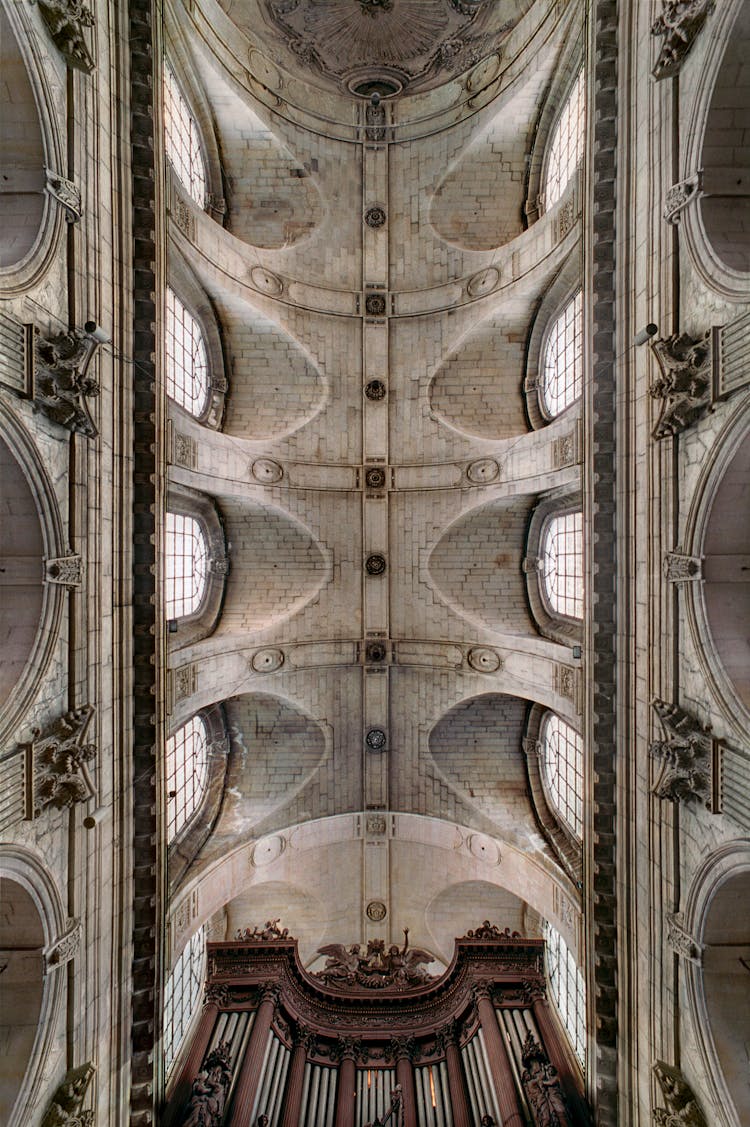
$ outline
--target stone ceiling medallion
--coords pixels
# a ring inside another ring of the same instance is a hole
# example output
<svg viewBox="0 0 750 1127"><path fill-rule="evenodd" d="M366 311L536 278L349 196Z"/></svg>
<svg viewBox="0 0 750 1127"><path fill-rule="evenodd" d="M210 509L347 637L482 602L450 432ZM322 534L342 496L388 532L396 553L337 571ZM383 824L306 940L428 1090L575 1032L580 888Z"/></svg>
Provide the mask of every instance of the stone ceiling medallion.
<svg viewBox="0 0 750 1127"><path fill-rule="evenodd" d="M381 901L374 900L369 902L366 909L366 913L369 919L374 922L379 922L385 919L387 912L386 905Z"/></svg>
<svg viewBox="0 0 750 1127"><path fill-rule="evenodd" d="M369 751L380 752L385 750L387 739L385 730L377 728L372 728L366 734L365 739L365 743Z"/></svg>
<svg viewBox="0 0 750 1127"><path fill-rule="evenodd" d="M528 5L514 0L263 0L262 11L298 67L305 66L349 93L368 99L373 93L392 98L400 93L432 88L451 75L465 72L493 51Z"/></svg>

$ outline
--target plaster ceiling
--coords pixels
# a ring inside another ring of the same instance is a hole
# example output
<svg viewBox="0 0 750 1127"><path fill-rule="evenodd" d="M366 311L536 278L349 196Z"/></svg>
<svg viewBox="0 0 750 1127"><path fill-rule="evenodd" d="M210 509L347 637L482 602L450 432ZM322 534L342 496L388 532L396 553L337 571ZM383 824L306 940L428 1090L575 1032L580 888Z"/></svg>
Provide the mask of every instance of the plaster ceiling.
<svg viewBox="0 0 750 1127"><path fill-rule="evenodd" d="M290 73L341 91L367 96L376 91L386 96L403 91L410 93L429 90L461 74L497 49L531 4L532 0L220 0L222 7L241 30L262 44L272 57Z"/></svg>

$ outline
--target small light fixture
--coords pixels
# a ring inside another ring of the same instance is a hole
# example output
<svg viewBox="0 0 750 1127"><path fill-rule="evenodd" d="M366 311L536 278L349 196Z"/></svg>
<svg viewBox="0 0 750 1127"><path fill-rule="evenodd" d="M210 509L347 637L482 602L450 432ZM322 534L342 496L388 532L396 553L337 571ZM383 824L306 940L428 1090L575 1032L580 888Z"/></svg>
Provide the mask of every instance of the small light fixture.
<svg viewBox="0 0 750 1127"><path fill-rule="evenodd" d="M168 633L173 634L178 633L178 624L177 619L169 619L167 625Z"/></svg>
<svg viewBox="0 0 750 1127"><path fill-rule="evenodd" d="M648 323L635 334L634 339L634 345L641 346L648 342L658 331L658 326L654 323Z"/></svg>
<svg viewBox="0 0 750 1127"><path fill-rule="evenodd" d="M579 660L582 656L582 648L579 644L572 647L572 654L573 658Z"/></svg>

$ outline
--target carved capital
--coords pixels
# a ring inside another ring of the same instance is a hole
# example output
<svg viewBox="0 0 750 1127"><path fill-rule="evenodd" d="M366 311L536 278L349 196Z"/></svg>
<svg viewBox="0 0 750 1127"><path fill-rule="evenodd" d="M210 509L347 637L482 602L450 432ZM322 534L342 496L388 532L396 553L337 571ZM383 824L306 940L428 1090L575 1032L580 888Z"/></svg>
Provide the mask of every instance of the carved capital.
<svg viewBox="0 0 750 1127"><path fill-rule="evenodd" d="M62 1083L58 1086L42 1120L41 1127L73 1127L78 1124L93 1127L94 1115L92 1111L81 1111L81 1106L95 1071L93 1063L89 1062L76 1068L69 1069Z"/></svg>
<svg viewBox="0 0 750 1127"><path fill-rule="evenodd" d="M78 0L37 0L40 12L54 42L64 57L67 65L88 74L94 70L95 64L84 37L84 28L94 27L94 17L92 11Z"/></svg>
<svg viewBox="0 0 750 1127"><path fill-rule="evenodd" d="M672 552L665 553L663 559L663 575L668 581L675 583L698 582L702 580L702 557L686 555L678 545Z"/></svg>
<svg viewBox="0 0 750 1127"><path fill-rule="evenodd" d="M667 936L667 942L674 952L681 957L698 965L702 964L703 950L703 945L697 942L684 925L684 919L681 913L667 914L666 916Z"/></svg>
<svg viewBox="0 0 750 1127"><path fill-rule="evenodd" d="M661 1095L665 1108L653 1108L653 1122L660 1127L707 1127L707 1122L691 1088L685 1080L679 1068L657 1060L654 1064L652 1070L661 1090Z"/></svg>
<svg viewBox="0 0 750 1127"><path fill-rule="evenodd" d="M669 224L676 225L680 223L683 211L703 194L702 169L671 186L666 193L663 210L663 217Z"/></svg>
<svg viewBox="0 0 750 1127"><path fill-rule="evenodd" d="M662 0L662 11L651 27L651 35L663 37L661 49L652 73L656 81L674 76L678 71L715 4L715 0Z"/></svg>
<svg viewBox="0 0 750 1127"><path fill-rule="evenodd" d="M62 810L91 797L95 791L86 765L96 758L97 750L96 744L83 742L95 711L92 705L67 712L51 726L44 736L40 730L35 730L32 745L35 779L34 812L36 817L47 808Z"/></svg>
<svg viewBox="0 0 750 1127"><path fill-rule="evenodd" d="M710 388L712 347L710 332L697 339L683 332L653 341L650 346L662 373L649 387L650 396L661 403L660 415L652 434L658 440L675 435L697 422L709 410L711 403L711 392Z"/></svg>
<svg viewBox="0 0 750 1127"><path fill-rule="evenodd" d="M75 183L49 168L45 168L46 179L45 186L46 192L60 203L65 212L65 218L68 223L76 223L82 216L81 192Z"/></svg>
<svg viewBox="0 0 750 1127"><path fill-rule="evenodd" d="M355 1038L346 1036L338 1038L331 1050L331 1057L339 1062L348 1059L355 1061L360 1054L362 1049L361 1042Z"/></svg>
<svg viewBox="0 0 750 1127"><path fill-rule="evenodd" d="M460 1034L460 1024L454 1017L437 1031L436 1038L436 1044L440 1051L444 1052L449 1045L457 1045Z"/></svg>
<svg viewBox="0 0 750 1127"><path fill-rule="evenodd" d="M229 987L224 984L210 983L205 985L203 1005L214 1004L221 1009L227 1008L231 1005L232 997L232 993Z"/></svg>
<svg viewBox="0 0 750 1127"><path fill-rule="evenodd" d="M386 1047L385 1052L387 1057L396 1061L403 1059L412 1061L416 1059L419 1053L419 1047L416 1041L413 1037L405 1036L398 1036L391 1039Z"/></svg>
<svg viewBox="0 0 750 1127"><path fill-rule="evenodd" d="M55 969L68 963L77 954L80 944L82 928L80 920L71 917L67 920L65 932L44 951L45 965L47 971Z"/></svg>
<svg viewBox="0 0 750 1127"><path fill-rule="evenodd" d="M83 563L80 555L72 553L63 557L49 558L45 560L45 572L44 579L47 583L60 585L70 588L77 588L81 586L83 575Z"/></svg>
<svg viewBox="0 0 750 1127"><path fill-rule="evenodd" d="M278 1005L281 995L281 990L280 986L277 982L261 984L259 988L259 1000L261 1003L266 1002L271 1002L274 1008Z"/></svg>
<svg viewBox="0 0 750 1127"><path fill-rule="evenodd" d="M709 728L703 726L693 717L678 706L656 699L652 706L661 724L665 738L651 743L649 751L655 765L655 777L651 789L658 798L674 802L706 801L711 795L711 772L713 743Z"/></svg>

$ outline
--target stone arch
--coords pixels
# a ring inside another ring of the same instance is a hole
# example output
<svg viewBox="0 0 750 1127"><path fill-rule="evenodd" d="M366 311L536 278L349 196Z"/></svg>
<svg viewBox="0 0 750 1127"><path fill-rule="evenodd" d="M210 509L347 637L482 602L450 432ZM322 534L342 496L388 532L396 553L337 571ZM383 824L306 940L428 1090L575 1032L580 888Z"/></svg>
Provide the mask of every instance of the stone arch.
<svg viewBox="0 0 750 1127"><path fill-rule="evenodd" d="M0 290L7 294L20 292L38 283L48 268L62 232L64 210L48 189L55 175L64 168L61 143L52 110L55 101L51 87L49 63L36 31L22 5L0 3L0 65L4 79L0 96L0 140L4 161L0 187L4 218L0 235Z"/></svg>
<svg viewBox="0 0 750 1127"><path fill-rule="evenodd" d="M750 1093L739 1063L743 1059L745 1045L750 1037L750 1022L747 1007L737 1003L747 994L747 968L739 959L750 962L750 923L746 912L737 911L738 904L746 904L750 895L750 843L746 838L725 843L705 860L694 877L685 902L684 929L695 947L695 957L683 960L690 1018L715 1114L722 1127L741 1127L750 1117Z"/></svg>
<svg viewBox="0 0 750 1127"><path fill-rule="evenodd" d="M700 174L700 192L681 214L681 223L694 264L706 285L731 300L746 302L750 280L750 155L742 132L750 112L750 11L744 0L730 0L712 13L710 33L701 38L707 43L706 52L696 76L696 95L690 125L682 175L685 180Z"/></svg>
<svg viewBox="0 0 750 1127"><path fill-rule="evenodd" d="M701 559L702 582L691 582L681 585L686 594L688 618L701 665L728 720L745 730L750 723L750 653L747 642L750 631L750 594L747 590L748 574L743 568L743 562L750 553L750 540L746 521L737 520L736 516L747 509L747 493L750 488L750 405L745 404L735 413L717 438L698 484L686 525L685 552Z"/></svg>
<svg viewBox="0 0 750 1127"><path fill-rule="evenodd" d="M3 570L0 574L0 592L12 586L16 593L23 591L23 599L0 597L0 628L3 645L3 667L0 679L0 740L4 742L23 717L38 689L57 642L66 593L65 586L52 580L44 561L58 559L70 553L64 545L61 517L53 488L33 440L24 426L7 406L0 401L0 478L2 482L3 536L0 548Z"/></svg>
<svg viewBox="0 0 750 1127"><path fill-rule="evenodd" d="M3 1051L0 1067L0 1117L7 1127L23 1127L29 1120L29 1112L38 1098L44 1066L55 1039L57 1017L65 989L65 975L61 964L49 961L48 954L67 929L62 901L52 878L34 854L20 847L1 846L0 851L0 947L5 949L3 974L4 1000L0 1021ZM27 948L12 952L9 948Z"/></svg>

